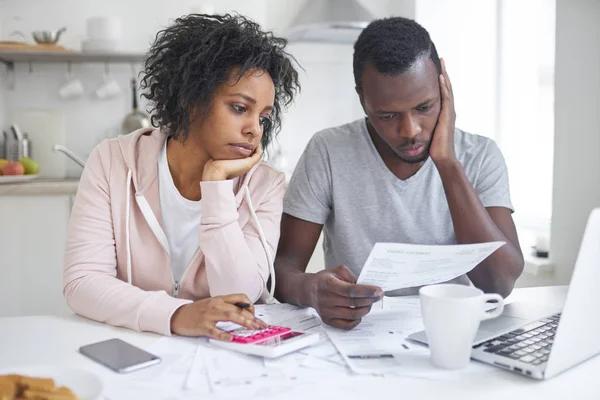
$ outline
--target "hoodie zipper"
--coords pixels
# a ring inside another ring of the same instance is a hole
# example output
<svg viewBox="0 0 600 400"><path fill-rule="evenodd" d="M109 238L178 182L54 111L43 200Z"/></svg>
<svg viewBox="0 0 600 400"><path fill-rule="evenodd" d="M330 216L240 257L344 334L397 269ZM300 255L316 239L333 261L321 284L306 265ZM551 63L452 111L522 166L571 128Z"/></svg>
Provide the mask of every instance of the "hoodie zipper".
<svg viewBox="0 0 600 400"><path fill-rule="evenodd" d="M168 260L172 283L172 297L178 297L181 286L190 268L199 252L198 248L190 263L184 272L180 281L175 280L173 273L171 260L168 245L168 241L162 228L158 222L147 201L143 195L136 195L136 201L146 221L150 226L153 233L161 245L166 255ZM163 241L159 236L163 235Z"/></svg>
<svg viewBox="0 0 600 400"><path fill-rule="evenodd" d="M195 253L186 269L183 274L180 281L175 280L173 274L172 267L170 268L173 285L173 297L177 298L178 297L181 286L184 281L187 274L192 265L195 263L195 259L196 259L200 251L199 247Z"/></svg>
<svg viewBox="0 0 600 400"><path fill-rule="evenodd" d="M178 297L180 289L190 268L195 262L200 250L198 247L191 261L184 272L180 281L175 280L173 273L169 250L163 246L168 246L168 242L163 245L161 240L155 231L155 229L151 229L156 238L158 239L169 261L169 269L171 274L172 284L172 296L176 298ZM158 225L154 228L163 234L166 241L166 236L150 207L143 195L140 196L142 200L143 204L140 204L136 194L136 201L142 212L142 214L150 226L154 225L153 220ZM146 213L150 213L147 217ZM241 190L244 190L243 186Z"/></svg>

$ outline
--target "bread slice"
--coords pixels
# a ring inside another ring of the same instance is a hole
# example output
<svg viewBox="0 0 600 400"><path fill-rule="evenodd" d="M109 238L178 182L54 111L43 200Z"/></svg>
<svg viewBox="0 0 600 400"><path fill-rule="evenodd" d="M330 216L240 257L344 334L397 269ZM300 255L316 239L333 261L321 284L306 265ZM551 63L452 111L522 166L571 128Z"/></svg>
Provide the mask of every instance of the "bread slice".
<svg viewBox="0 0 600 400"><path fill-rule="evenodd" d="M0 375L0 400L78 400L78 397L67 387L56 387L55 380L48 378L39 378L13 374L11 375Z"/></svg>
<svg viewBox="0 0 600 400"><path fill-rule="evenodd" d="M11 379L5 376L0 376L0 400L13 400L17 394L17 386L15 382Z"/></svg>
<svg viewBox="0 0 600 400"><path fill-rule="evenodd" d="M56 385L54 380L50 378L37 378L26 376L21 376L17 383L21 386L30 390L42 392L51 392L56 389Z"/></svg>
<svg viewBox="0 0 600 400"><path fill-rule="evenodd" d="M23 399L32 400L77 400L77 396L68 389L64 390L59 389L51 393L46 392L42 392L29 389L25 390L22 396Z"/></svg>

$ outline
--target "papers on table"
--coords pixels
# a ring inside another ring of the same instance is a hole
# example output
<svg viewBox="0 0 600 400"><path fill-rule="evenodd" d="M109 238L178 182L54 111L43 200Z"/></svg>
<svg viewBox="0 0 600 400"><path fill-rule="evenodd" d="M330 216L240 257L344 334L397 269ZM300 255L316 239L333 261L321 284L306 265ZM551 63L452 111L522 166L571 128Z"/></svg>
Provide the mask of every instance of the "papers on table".
<svg viewBox="0 0 600 400"><path fill-rule="evenodd" d="M270 305L263 304L259 305L255 305L255 315L269 324L289 327L293 330L315 333L323 332L321 325L321 321L314 309L310 308L303 308L288 304L276 304Z"/></svg>
<svg viewBox="0 0 600 400"><path fill-rule="evenodd" d="M163 362L156 366L124 376L111 377L112 383L107 389L106 399L117 400L142 397L149 400L202 399L210 396L222 399L246 397L300 395L303 388L318 386L330 389L335 397L335 385L349 385L360 378L352 373L415 377L440 380L454 380L470 372L451 373L433 367L429 361L428 348L406 341L407 336L423 329L418 296L406 297L384 297L381 310L374 310L353 330L345 331L323 326L315 310L286 304L255 306L256 315L269 324L286 326L296 330L322 333L323 342L274 360L268 360L215 347L204 338L162 338L147 350L163 358ZM503 242L447 246L425 246L379 243L375 245L358 279L358 283L376 285L387 291L448 281L468 272L501 246ZM477 363L467 368L489 373L489 368Z"/></svg>
<svg viewBox="0 0 600 400"><path fill-rule="evenodd" d="M346 362L337 350L331 341L325 336L325 340L320 343L301 350L297 352L275 359L264 359L264 363L267 368L277 368L281 369L285 368L294 367L309 368L314 371L325 371L329 374L334 373L345 374L349 371Z"/></svg>
<svg viewBox="0 0 600 400"><path fill-rule="evenodd" d="M356 373L363 374L382 373L397 370L408 363L416 355L428 354L428 350L405 340L409 334L423 329L418 297L412 295L411 297L391 298L384 299L385 310L376 310L367 315L358 326L349 331L345 331L330 327L325 328L328 335L350 368Z"/></svg>
<svg viewBox="0 0 600 400"><path fill-rule="evenodd" d="M467 273L505 243L501 242L460 245L418 245L391 243L376 243L371 252L365 264L357 281L360 284L379 286L385 291L414 287L445 282Z"/></svg>
<svg viewBox="0 0 600 400"><path fill-rule="evenodd" d="M307 398L311 388L319 387L319 393L323 390L334 399L339 387L352 387L375 374L394 379L398 376L451 381L493 373L494 369L479 363L473 363L465 370L450 372L433 367L429 360L429 353L427 348L405 341L406 335L422 329L418 296L384 298L384 309L371 312L358 327L350 331L343 331L327 327L324 341L295 353L273 360L242 354L213 346L204 338L165 337L157 340L148 350L164 359L161 364L125 375L116 374L106 370L111 382L105 393L106 400L141 398L152 400L191 400L211 398L225 399L252 398ZM314 310L282 304L256 306L256 312L266 321L273 324L290 324L296 329L300 326L305 326L314 331L324 330Z"/></svg>
<svg viewBox="0 0 600 400"><path fill-rule="evenodd" d="M288 395L304 387L324 382L323 366L309 363L312 359L319 360L324 364L329 364L325 359L332 356L331 352L324 349L318 350L323 359L318 359L306 353L299 352L273 360L244 354L214 347L209 344L203 343L198 346L187 382L186 387L192 394L208 389L208 393L224 398L236 399L242 397L249 398L275 396ZM332 373L339 379L343 380L348 378L345 364L342 359L343 366L332 364L327 369L327 377L331 379ZM334 347L333 352L339 356ZM333 347L330 342L326 342L329 346Z"/></svg>

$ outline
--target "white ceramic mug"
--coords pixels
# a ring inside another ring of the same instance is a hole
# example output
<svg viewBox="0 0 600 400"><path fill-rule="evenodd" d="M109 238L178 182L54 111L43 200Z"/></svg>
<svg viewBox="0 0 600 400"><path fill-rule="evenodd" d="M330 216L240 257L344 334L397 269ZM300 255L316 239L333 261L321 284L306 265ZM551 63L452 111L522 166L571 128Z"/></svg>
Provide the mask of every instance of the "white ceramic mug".
<svg viewBox="0 0 600 400"><path fill-rule="evenodd" d="M122 33L122 22L120 17L116 16L101 16L97 17L94 17L87 19L86 24L88 37L93 40L104 40L108 39L118 41L121 39Z"/></svg>
<svg viewBox="0 0 600 400"><path fill-rule="evenodd" d="M451 284L440 284L422 287L419 291L422 315L433 364L439 367L449 369L456 369L465 367L469 362L473 343L481 321L497 317L501 315L504 309L504 299L498 294L484 294L480 289L470 286ZM490 306L489 301L497 301L497 306L491 310L485 311Z"/></svg>
<svg viewBox="0 0 600 400"><path fill-rule="evenodd" d="M97 97L101 99L105 99L117 96L121 93L121 88L119 84L109 75L105 75L103 78L103 83L96 91Z"/></svg>
<svg viewBox="0 0 600 400"><path fill-rule="evenodd" d="M65 99L78 97L84 94L84 89L81 81L75 78L70 74L68 74L66 83L61 86L58 91L59 95Z"/></svg>

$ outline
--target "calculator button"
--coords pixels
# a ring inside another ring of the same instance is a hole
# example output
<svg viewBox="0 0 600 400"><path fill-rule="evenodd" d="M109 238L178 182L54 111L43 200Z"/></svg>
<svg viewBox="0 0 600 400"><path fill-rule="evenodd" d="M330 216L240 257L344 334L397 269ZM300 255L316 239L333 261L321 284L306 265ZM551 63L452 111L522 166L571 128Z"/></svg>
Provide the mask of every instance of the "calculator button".
<svg viewBox="0 0 600 400"><path fill-rule="evenodd" d="M248 344L263 341L269 338L279 336L292 330L287 327L274 326L270 326L263 330L256 330L240 329L240 330L231 332L233 337L232 341L237 343L241 343Z"/></svg>

